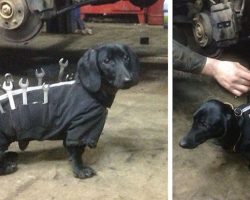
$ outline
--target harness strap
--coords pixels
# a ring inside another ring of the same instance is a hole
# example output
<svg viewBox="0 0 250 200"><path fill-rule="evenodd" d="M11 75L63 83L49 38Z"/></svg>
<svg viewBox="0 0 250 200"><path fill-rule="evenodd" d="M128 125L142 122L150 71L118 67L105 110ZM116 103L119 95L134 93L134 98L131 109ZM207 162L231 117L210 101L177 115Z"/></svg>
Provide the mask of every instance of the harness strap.
<svg viewBox="0 0 250 200"><path fill-rule="evenodd" d="M236 146L237 146L242 136L242 132L240 132L240 134L234 146L233 147L233 152L238 152L236 150Z"/></svg>
<svg viewBox="0 0 250 200"><path fill-rule="evenodd" d="M250 104L244 104L240 106L239 106L234 109L234 113L235 115L238 119L241 118L244 113L250 110ZM239 142L242 137L242 136L243 135L241 131L240 134L233 148L233 151L236 152L237 152L236 150L236 146L237 146Z"/></svg>

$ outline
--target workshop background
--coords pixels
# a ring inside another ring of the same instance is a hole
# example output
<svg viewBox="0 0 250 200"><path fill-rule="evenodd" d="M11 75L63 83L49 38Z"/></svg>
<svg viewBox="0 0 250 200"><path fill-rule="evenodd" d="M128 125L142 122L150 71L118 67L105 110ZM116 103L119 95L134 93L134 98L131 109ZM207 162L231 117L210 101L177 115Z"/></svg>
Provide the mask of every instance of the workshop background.
<svg viewBox="0 0 250 200"><path fill-rule="evenodd" d="M84 35L80 33L75 33L76 27L72 20L72 13L65 14L47 21L39 35L29 42L18 44L8 42L0 38L0 83L3 83L5 73L12 73L15 87L19 89L18 82L21 77L29 79L31 85L36 85L35 69L43 68L46 74L44 79L46 83L56 83L59 69L58 61L61 57L69 60L69 64L64 75L74 73L78 59L87 49L103 43L122 43L130 46L138 54L141 65L141 79L139 84L131 89L118 92L114 103L109 112L105 127L96 149L87 149L84 161L97 171L97 176L84 180L74 178L67 158L67 154L62 145L62 141L55 141L31 142L28 148L23 153L19 149L17 143L13 143L9 150L19 152L18 172L0 178L0 200L41 200L49 200L62 199L67 200L89 199L118 200L122 199L131 200L158 200L167 199L167 29L163 27L163 0L159 0L153 5L148 8L142 9L133 5L128 0L121 0L116 3L98 6L85 6L80 9L81 17L86 23L87 27L93 31L92 35ZM58 7L66 5L69 1L57 1Z"/></svg>

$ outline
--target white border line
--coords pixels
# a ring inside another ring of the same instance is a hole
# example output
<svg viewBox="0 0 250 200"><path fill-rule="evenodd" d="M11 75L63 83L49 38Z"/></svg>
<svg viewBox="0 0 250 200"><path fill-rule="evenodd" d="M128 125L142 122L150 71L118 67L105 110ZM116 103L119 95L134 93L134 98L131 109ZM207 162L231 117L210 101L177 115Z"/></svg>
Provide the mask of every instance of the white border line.
<svg viewBox="0 0 250 200"><path fill-rule="evenodd" d="M172 45L173 31L172 27L173 17L173 4L172 0L167 0L168 2L168 167L168 200L172 200L173 198L173 125L172 121L173 115L173 81L173 76L172 53Z"/></svg>

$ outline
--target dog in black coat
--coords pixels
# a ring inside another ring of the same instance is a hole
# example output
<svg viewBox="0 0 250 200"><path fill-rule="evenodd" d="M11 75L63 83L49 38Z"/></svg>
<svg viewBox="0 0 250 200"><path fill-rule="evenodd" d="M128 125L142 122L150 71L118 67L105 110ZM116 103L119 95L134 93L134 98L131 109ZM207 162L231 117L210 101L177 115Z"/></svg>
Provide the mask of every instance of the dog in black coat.
<svg viewBox="0 0 250 200"><path fill-rule="evenodd" d="M0 96L1 104L5 112L0 115L0 174L8 174L17 170L17 166L14 152L6 152L10 144L18 140L20 148L25 149L29 141L36 140L63 140L64 146L67 150L72 167L74 175L79 178L87 178L95 175L95 171L91 168L83 163L82 157L85 147L95 148L103 129L105 123L107 112L107 108L110 108L112 104L118 89L127 89L137 84L138 82L139 64L137 56L132 51L129 47L117 44L107 44L88 50L80 59L78 63L76 76L74 81L64 82L51 85L48 94L48 103L43 103L44 92L41 86L27 88L28 105L23 105L22 98L22 90L18 90L12 91L16 108L11 109L7 94Z"/></svg>
<svg viewBox="0 0 250 200"><path fill-rule="evenodd" d="M203 143L209 139L216 139L216 144L220 145L223 149L236 152L243 154L246 158L250 159L250 104L245 104L233 109L233 105L216 100L209 100L201 105L198 109L193 116L193 122L191 130L180 140L179 145L184 148L188 149L192 149Z"/></svg>

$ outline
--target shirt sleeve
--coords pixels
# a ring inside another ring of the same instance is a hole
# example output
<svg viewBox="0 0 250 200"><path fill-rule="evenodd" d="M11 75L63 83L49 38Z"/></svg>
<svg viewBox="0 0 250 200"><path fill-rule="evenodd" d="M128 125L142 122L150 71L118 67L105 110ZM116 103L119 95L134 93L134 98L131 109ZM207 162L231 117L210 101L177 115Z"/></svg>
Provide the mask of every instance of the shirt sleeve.
<svg viewBox="0 0 250 200"><path fill-rule="evenodd" d="M193 51L181 44L174 40L173 41L173 68L176 70L187 72L196 73L200 73L205 65L207 58L207 57L201 55Z"/></svg>

